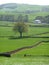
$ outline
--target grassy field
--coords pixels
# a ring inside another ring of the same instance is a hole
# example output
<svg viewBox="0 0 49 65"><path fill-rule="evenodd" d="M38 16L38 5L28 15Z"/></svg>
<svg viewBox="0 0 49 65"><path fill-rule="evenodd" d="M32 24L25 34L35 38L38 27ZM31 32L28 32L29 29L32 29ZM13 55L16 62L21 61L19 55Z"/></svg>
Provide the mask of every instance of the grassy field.
<svg viewBox="0 0 49 65"><path fill-rule="evenodd" d="M48 28L46 27L29 27L28 32L27 33L23 33L23 35L33 35L45 32L49 32L49 26ZM14 30L13 32L13 27L0 27L0 36L8 36L15 35ZM18 33L16 33L16 36L20 34ZM3 34L3 32L4 32L4 33Z"/></svg>
<svg viewBox="0 0 49 65"><path fill-rule="evenodd" d="M13 58L1 58L0 61L0 65L49 65L49 58L44 58L42 57L38 58L40 57L36 58L35 57L33 58L25 58L23 57L19 58L15 58L11 57Z"/></svg>
<svg viewBox="0 0 49 65"><path fill-rule="evenodd" d="M44 55L49 55L49 42L42 42L41 44L33 48L29 49L23 50L14 54L11 54L13 55L9 58L4 57L0 57L0 65L49 65L49 57L41 56ZM49 38L29 38L15 39L11 39L8 37L1 37L4 36L10 36L15 35L15 34L12 29L14 28L12 27L1 27L0 25L0 52L4 52L14 50L18 48L22 48L21 47L33 45L40 41L45 40L49 40ZM29 35L33 36L33 35L45 32L49 32L49 28L47 27L43 28L45 27L29 27L29 29L27 33L23 33L23 35ZM49 33L45 34L39 35L42 36L49 36ZM24 57L24 54L28 54L32 56L28 56ZM19 36L19 33L16 33L16 36Z"/></svg>

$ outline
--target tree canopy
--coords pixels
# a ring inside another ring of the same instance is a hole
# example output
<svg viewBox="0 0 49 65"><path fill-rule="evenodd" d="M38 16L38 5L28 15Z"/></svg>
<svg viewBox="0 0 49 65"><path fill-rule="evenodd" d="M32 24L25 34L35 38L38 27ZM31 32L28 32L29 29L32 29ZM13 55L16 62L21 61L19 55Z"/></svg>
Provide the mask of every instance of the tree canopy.
<svg viewBox="0 0 49 65"><path fill-rule="evenodd" d="M15 33L18 32L20 33L20 38L22 38L22 34L23 32L27 32L28 31L28 27L26 23L22 22L17 22L14 26L13 30Z"/></svg>

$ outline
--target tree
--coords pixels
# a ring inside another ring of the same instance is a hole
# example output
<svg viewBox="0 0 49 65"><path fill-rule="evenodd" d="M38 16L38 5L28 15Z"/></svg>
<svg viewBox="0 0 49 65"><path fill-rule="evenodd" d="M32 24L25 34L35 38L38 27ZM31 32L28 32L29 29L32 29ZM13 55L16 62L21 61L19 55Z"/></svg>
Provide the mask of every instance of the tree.
<svg viewBox="0 0 49 65"><path fill-rule="evenodd" d="M46 16L45 17L45 22L49 24L49 15L48 15Z"/></svg>
<svg viewBox="0 0 49 65"><path fill-rule="evenodd" d="M29 20L28 19L28 15L25 15L24 18L24 22L28 22Z"/></svg>
<svg viewBox="0 0 49 65"><path fill-rule="evenodd" d="M17 22L22 22L23 20L23 16L20 14L17 19Z"/></svg>
<svg viewBox="0 0 49 65"><path fill-rule="evenodd" d="M18 32L20 33L20 38L22 38L22 34L23 32L27 32L28 30L28 29L27 25L23 22L17 22L14 26L13 30L15 33Z"/></svg>

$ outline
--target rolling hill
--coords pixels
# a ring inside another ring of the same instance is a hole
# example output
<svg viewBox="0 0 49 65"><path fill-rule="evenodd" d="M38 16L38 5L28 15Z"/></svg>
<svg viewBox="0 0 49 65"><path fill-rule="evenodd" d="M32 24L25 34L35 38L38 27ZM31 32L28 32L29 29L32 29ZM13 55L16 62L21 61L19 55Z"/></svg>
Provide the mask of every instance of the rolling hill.
<svg viewBox="0 0 49 65"><path fill-rule="evenodd" d="M25 13L24 12L26 13L30 13L39 12L43 11L41 12L49 12L49 6L44 6L38 5L34 5L22 4L10 3L6 3L8 4L4 4L0 5L0 11L5 11L14 12L21 13L19 12L23 13L21 12Z"/></svg>

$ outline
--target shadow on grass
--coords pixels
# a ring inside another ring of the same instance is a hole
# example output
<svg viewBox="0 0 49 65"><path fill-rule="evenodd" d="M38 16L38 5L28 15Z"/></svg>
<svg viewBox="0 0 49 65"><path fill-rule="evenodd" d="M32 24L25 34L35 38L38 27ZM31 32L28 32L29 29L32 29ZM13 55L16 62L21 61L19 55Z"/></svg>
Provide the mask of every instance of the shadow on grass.
<svg viewBox="0 0 49 65"><path fill-rule="evenodd" d="M9 57L11 57L11 54L7 53L0 53L0 56Z"/></svg>
<svg viewBox="0 0 49 65"><path fill-rule="evenodd" d="M49 36L27 36L19 37L11 36L7 39L18 39L29 38L49 38Z"/></svg>
<svg viewBox="0 0 49 65"><path fill-rule="evenodd" d="M28 57L49 57L49 55L35 55L27 54L23 54L25 55L21 55L18 57L23 57L21 56ZM0 56L3 57L9 57L10 59L11 55L12 54L6 53L0 53Z"/></svg>
<svg viewBox="0 0 49 65"><path fill-rule="evenodd" d="M36 55L24 54L24 57L49 57L49 55Z"/></svg>

